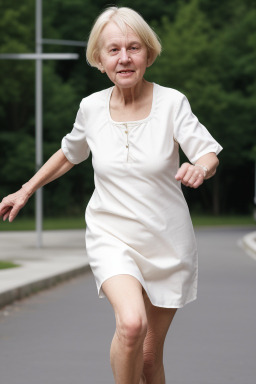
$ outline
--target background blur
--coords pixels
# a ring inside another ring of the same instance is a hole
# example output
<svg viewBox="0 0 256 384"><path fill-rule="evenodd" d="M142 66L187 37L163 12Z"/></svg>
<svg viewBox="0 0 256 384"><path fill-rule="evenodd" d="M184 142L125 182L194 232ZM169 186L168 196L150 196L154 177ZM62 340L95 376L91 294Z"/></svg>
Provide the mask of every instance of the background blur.
<svg viewBox="0 0 256 384"><path fill-rule="evenodd" d="M217 175L197 190L183 189L192 214L237 215L253 215L254 169L256 157L256 6L255 0L171 0L138 0L132 1L115 2L116 5L129 6L141 13L158 34L163 44L163 53L145 75L147 79L168 87L176 88L188 97L193 111L225 149L220 155L220 165ZM34 81L35 61L14 61L0 60L0 142L1 146L0 165L0 198L16 190L34 174L35 164L35 128ZM43 61L43 112L44 162L59 148L62 137L71 130L81 98L111 85L105 75L87 65L84 48L44 45L44 52L74 52L80 54L80 59L71 61ZM43 38L86 41L95 18L110 2L94 0L43 0ZM91 163L90 159L76 167L61 179L44 188L44 216L49 217L83 217L85 207L94 187ZM35 51L35 0L0 0L0 53L29 53ZM33 216L34 203L32 198L22 215Z"/></svg>

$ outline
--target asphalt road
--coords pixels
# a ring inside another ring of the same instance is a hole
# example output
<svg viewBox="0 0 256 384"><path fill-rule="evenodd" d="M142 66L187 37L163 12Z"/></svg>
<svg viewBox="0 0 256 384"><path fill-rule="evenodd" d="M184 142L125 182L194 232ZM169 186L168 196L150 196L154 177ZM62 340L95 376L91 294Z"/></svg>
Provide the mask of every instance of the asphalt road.
<svg viewBox="0 0 256 384"><path fill-rule="evenodd" d="M166 341L165 354L167 384L254 384L256 379L256 262L237 246L238 241L247 231L239 229L234 230L224 229L204 229L196 231L200 256L199 293L197 301L187 305L177 313ZM114 384L109 363L109 347L114 330L114 317L107 300L98 300L93 276L89 273L75 279L16 303L0 311L0 379L3 384Z"/></svg>

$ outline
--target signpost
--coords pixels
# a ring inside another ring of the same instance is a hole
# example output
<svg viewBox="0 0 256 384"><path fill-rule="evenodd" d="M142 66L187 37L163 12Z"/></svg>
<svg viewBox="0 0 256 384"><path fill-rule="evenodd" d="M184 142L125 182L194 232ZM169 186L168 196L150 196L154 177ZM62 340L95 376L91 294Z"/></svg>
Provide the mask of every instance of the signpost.
<svg viewBox="0 0 256 384"><path fill-rule="evenodd" d="M44 54L42 48L43 44L52 44L76 46L86 46L85 42L78 41L42 39L42 0L36 0L36 34L35 39L36 51L35 53L17 54L0 54L0 59L9 60L35 60L36 64L35 89L35 102L36 126L35 130L36 144L36 156L35 165L36 172L41 167L43 162L42 147L43 138L42 121L42 112L43 108L42 95L42 89L43 85L42 78L42 66L43 60L72 60L80 58L78 54L71 53L59 54L61 53ZM36 193L36 226L37 240L36 244L38 248L42 247L42 233L43 211L43 204L42 187Z"/></svg>

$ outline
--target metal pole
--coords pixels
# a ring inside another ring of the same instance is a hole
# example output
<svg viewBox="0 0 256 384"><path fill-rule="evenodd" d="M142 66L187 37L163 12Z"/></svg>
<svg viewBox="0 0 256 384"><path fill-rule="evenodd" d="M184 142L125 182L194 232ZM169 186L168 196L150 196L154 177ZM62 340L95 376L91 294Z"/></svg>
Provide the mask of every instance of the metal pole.
<svg viewBox="0 0 256 384"><path fill-rule="evenodd" d="M88 44L84 41L65 40L54 39L42 39L42 44L59 45L77 46L80 46L85 48L87 45Z"/></svg>
<svg viewBox="0 0 256 384"><path fill-rule="evenodd" d="M58 54L52 53L39 53L41 54L33 53L29 53L21 54L23 53L1 54L0 52L0 60L2 59L15 60L34 60L38 59L43 60L65 60L78 59L80 55L73 53L56 53Z"/></svg>
<svg viewBox="0 0 256 384"><path fill-rule="evenodd" d="M36 62L36 70L35 89L36 121L36 130L35 134L36 138L36 173L42 165L43 158L42 153L42 59L37 57ZM36 191L36 223L37 245L38 249L42 247L42 229L43 213L42 215L43 207L43 200L42 187ZM42 46L41 42L42 38L42 0L36 0L36 53L41 55L42 51Z"/></svg>
<svg viewBox="0 0 256 384"><path fill-rule="evenodd" d="M66 40L42 39L42 0L35 0L35 13L36 35L35 37L36 53L17 54L15 53L6 53L0 54L0 60L36 60L35 90L35 102L36 124L35 130L36 144L36 167L36 173L42 165L43 161L42 148L43 137L42 122L42 108L43 110L42 101L42 60L69 60L78 59L79 55L72 53L67 53L63 54L59 53L54 53L42 54L42 46L43 42L50 44L58 44L78 46L86 45L86 43L79 41ZM36 235L37 239L36 244L39 249L42 245L42 233L43 211L43 200L42 187L36 193Z"/></svg>

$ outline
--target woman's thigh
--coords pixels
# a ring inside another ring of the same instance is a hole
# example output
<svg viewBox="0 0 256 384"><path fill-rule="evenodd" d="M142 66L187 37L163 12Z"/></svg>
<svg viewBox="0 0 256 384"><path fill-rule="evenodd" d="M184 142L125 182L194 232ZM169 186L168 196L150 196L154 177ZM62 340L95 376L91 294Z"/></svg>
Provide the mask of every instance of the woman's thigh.
<svg viewBox="0 0 256 384"><path fill-rule="evenodd" d="M139 281L131 275L127 275L123 274L114 276L106 280L102 285L102 289L104 293L108 299L114 310L116 318L117 326L124 323L128 325L135 323L141 323L144 328L147 326L147 319L144 300L143 295L143 289Z"/></svg>

